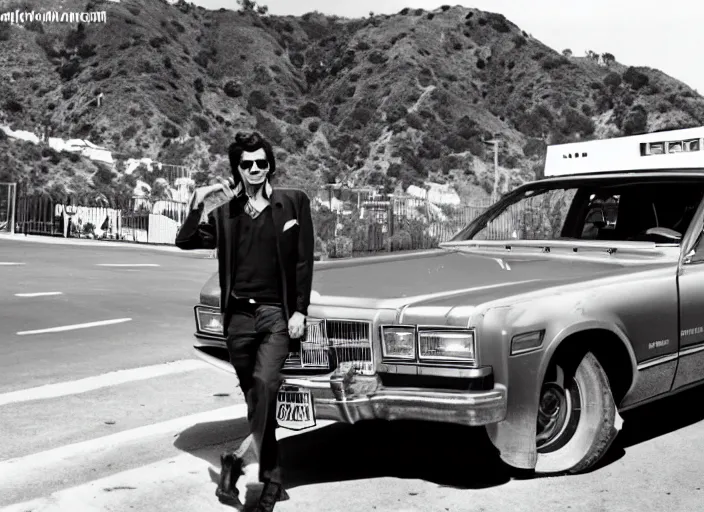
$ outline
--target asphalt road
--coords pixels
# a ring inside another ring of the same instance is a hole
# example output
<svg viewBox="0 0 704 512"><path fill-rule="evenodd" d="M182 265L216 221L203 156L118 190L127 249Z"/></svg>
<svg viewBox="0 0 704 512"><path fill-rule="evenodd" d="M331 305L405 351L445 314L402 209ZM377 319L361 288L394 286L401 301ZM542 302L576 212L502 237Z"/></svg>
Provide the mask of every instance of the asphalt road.
<svg viewBox="0 0 704 512"><path fill-rule="evenodd" d="M206 511L228 510L213 497L219 470L219 452L246 436L242 399L234 378L195 360L191 351L194 303L204 282L217 266L202 253L172 252L145 248L35 243L0 238L0 506L2 511ZM335 511L561 511L704 511L704 392L696 390L624 415L625 425L606 462L587 475L531 479L502 465L481 430L419 423L324 424L311 431L296 434L280 430L286 483L291 499L276 506L278 511L330 512ZM369 269L355 266L354 287L379 286ZM249 477L241 487L251 503L259 487ZM316 276L317 284L336 277L329 269Z"/></svg>

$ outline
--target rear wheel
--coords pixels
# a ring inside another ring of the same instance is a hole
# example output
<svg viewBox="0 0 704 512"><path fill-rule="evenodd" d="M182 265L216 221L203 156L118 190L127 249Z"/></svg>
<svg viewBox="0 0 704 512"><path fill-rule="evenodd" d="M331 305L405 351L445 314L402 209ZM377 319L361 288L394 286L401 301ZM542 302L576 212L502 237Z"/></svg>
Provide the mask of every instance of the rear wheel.
<svg viewBox="0 0 704 512"><path fill-rule="evenodd" d="M608 450L618 432L617 423L620 419L611 392L607 376L597 359L591 352L587 352L577 363L570 363L568 359L559 360L549 369L541 389L538 413L536 443L538 455L535 472L539 474L574 473L582 472L594 466Z"/></svg>

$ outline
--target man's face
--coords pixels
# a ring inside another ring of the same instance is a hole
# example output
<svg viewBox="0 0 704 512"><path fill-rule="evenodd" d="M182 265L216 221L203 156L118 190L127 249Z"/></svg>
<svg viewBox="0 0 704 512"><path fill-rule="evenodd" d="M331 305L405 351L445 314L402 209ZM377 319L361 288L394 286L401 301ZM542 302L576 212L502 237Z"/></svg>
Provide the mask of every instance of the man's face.
<svg viewBox="0 0 704 512"><path fill-rule="evenodd" d="M244 182L253 185L258 185L264 183L269 172L268 161L264 149L259 149L252 152L243 152L240 161L238 168L240 175Z"/></svg>

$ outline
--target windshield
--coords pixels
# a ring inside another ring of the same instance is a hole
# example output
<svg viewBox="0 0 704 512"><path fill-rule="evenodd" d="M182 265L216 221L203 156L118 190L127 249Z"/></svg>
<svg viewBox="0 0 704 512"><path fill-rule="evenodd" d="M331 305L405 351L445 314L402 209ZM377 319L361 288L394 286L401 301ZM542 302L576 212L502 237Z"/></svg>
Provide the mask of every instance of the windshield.
<svg viewBox="0 0 704 512"><path fill-rule="evenodd" d="M510 194L456 235L453 240L556 240L560 239L661 242L666 243L678 243L686 231L704 195L704 181L700 179L655 179L635 181L631 178L611 178L564 180L554 182L535 183Z"/></svg>

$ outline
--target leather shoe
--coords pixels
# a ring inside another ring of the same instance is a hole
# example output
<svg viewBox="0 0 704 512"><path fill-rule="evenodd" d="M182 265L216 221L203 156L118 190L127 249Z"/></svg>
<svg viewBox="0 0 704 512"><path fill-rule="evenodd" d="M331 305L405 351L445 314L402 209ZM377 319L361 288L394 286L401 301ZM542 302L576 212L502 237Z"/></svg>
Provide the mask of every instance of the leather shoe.
<svg viewBox="0 0 704 512"><path fill-rule="evenodd" d="M232 453L223 453L221 456L221 465L220 480L216 491L216 495L221 503L235 507L241 504L239 500L239 491L236 486L239 477L243 475L243 460Z"/></svg>
<svg viewBox="0 0 704 512"><path fill-rule="evenodd" d="M270 481L265 483L257 506L254 512L273 512L276 502L288 500L289 496L281 484L275 483Z"/></svg>

